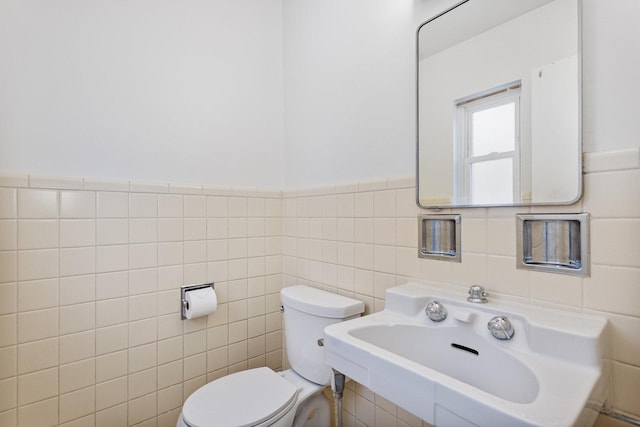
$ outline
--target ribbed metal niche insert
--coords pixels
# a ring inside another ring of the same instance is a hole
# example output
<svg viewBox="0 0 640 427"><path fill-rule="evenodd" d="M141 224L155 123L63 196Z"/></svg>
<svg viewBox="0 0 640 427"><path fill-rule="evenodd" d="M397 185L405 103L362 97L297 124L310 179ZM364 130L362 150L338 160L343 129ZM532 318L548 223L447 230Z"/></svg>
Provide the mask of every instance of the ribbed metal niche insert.
<svg viewBox="0 0 640 427"><path fill-rule="evenodd" d="M517 215L517 268L583 276L589 276L589 214L556 214L550 215L538 214L530 215Z"/></svg>
<svg viewBox="0 0 640 427"><path fill-rule="evenodd" d="M419 241L418 256L422 258L428 258L444 260L448 261L461 262L461 233L460 229L461 215L437 215L419 215L418 219Z"/></svg>

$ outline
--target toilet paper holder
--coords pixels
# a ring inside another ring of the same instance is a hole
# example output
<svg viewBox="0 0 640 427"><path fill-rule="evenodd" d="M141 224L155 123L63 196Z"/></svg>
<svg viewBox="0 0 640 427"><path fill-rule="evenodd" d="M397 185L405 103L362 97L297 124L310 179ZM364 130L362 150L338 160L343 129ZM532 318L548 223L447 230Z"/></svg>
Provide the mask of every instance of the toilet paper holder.
<svg viewBox="0 0 640 427"><path fill-rule="evenodd" d="M197 284L185 285L181 286L181 319L187 319L186 315L186 311L188 308L188 302L186 298L186 294L187 292L205 288L210 287L215 290L213 281L209 283Z"/></svg>

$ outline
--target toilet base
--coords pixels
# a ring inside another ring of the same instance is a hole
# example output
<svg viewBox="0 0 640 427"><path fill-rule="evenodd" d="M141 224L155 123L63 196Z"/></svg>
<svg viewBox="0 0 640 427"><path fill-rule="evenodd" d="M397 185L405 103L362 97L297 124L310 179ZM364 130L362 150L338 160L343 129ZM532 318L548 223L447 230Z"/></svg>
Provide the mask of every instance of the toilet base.
<svg viewBox="0 0 640 427"><path fill-rule="evenodd" d="M321 391L313 395L299 406L294 419L292 427L325 427L331 425L330 412L331 411L330 404L328 400Z"/></svg>

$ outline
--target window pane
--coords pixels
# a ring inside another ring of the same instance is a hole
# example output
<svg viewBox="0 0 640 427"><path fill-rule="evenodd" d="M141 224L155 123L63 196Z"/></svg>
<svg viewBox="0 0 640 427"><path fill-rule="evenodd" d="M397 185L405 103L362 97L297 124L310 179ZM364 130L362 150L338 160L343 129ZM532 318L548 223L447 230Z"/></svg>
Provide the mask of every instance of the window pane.
<svg viewBox="0 0 640 427"><path fill-rule="evenodd" d="M493 152L500 152L513 151L515 148L515 103L510 103L490 108L473 113L471 117L472 125L472 138L471 151L473 156L479 156L489 154Z"/></svg>
<svg viewBox="0 0 640 427"><path fill-rule="evenodd" d="M485 204L492 204L513 203L513 166L511 158L473 163L471 166L471 198L472 203Z"/></svg>

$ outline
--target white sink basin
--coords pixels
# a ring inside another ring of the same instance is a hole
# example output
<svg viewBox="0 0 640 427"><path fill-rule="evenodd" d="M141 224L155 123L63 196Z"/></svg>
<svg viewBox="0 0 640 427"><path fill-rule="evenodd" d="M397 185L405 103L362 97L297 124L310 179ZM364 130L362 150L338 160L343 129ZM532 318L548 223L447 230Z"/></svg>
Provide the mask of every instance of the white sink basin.
<svg viewBox="0 0 640 427"><path fill-rule="evenodd" d="M506 400L519 403L530 403L538 396L539 385L536 377L531 369L517 358L478 336L471 328L459 329L455 332L449 327L435 328L427 326L399 324L385 324L359 327L349 331L350 335L421 365L439 372ZM509 378L509 381L498 381L497 378Z"/></svg>
<svg viewBox="0 0 640 427"><path fill-rule="evenodd" d="M529 304L491 301L486 305L466 302L466 294L424 285L408 284L387 290L385 311L329 326L325 330L325 359L329 365L436 427L488 426L591 426L606 396L609 370L605 362L606 318L535 307ZM493 337L487 328L488 321L495 315L507 315L516 332L511 340L499 340ZM442 322L432 322L423 311L431 300L438 300L448 310L448 317Z"/></svg>

